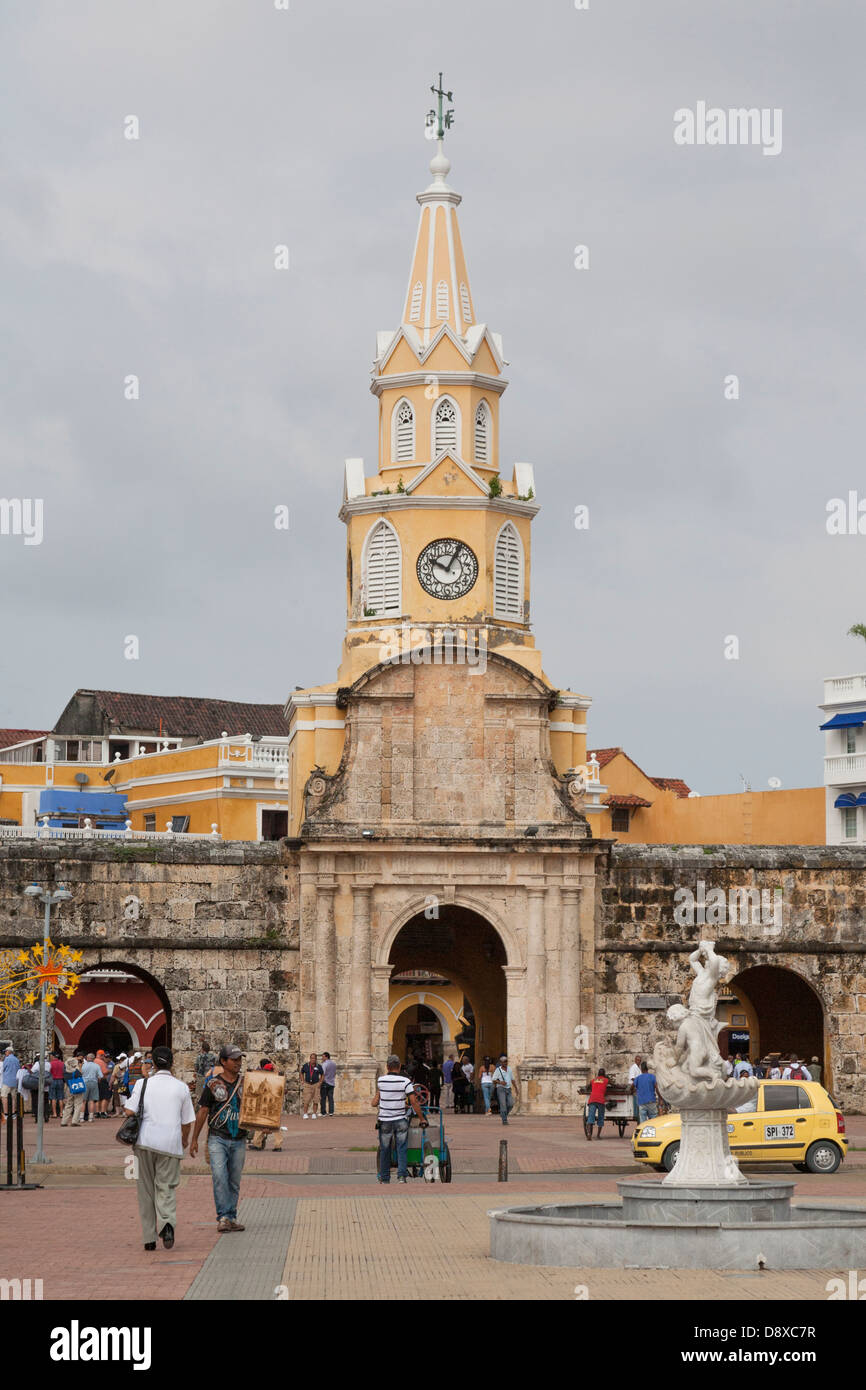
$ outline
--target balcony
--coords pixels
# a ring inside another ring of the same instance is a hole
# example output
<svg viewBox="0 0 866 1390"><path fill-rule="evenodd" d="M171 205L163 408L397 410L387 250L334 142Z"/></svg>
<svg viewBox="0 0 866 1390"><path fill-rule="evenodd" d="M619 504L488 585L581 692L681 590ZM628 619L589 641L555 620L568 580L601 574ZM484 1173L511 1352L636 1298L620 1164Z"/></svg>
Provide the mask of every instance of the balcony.
<svg viewBox="0 0 866 1390"><path fill-rule="evenodd" d="M841 786L854 783L866 785L866 753L848 754L824 757L824 783L828 786Z"/></svg>
<svg viewBox="0 0 866 1390"><path fill-rule="evenodd" d="M256 743L246 739L222 741L219 746L219 767L242 772L274 773L277 777L286 778L288 771L288 738L263 739Z"/></svg>
<svg viewBox="0 0 866 1390"><path fill-rule="evenodd" d="M824 682L824 705L855 702L866 699L866 674L856 674L838 678L827 678Z"/></svg>

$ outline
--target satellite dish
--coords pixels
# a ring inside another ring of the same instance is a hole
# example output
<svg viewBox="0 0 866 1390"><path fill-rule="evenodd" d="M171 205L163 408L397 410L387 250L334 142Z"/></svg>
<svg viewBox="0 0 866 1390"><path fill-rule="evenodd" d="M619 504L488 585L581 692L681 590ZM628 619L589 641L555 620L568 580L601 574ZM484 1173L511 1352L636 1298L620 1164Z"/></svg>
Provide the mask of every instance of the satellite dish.
<svg viewBox="0 0 866 1390"><path fill-rule="evenodd" d="M782 785L781 779L777 777L770 777L768 780L768 786L773 789L779 789Z"/></svg>
<svg viewBox="0 0 866 1390"><path fill-rule="evenodd" d="M699 792L693 790L688 793L689 799L699 799L701 795Z"/></svg>
<svg viewBox="0 0 866 1390"><path fill-rule="evenodd" d="M90 779L88 775L80 772L75 774L74 781L81 786L87 785Z"/></svg>

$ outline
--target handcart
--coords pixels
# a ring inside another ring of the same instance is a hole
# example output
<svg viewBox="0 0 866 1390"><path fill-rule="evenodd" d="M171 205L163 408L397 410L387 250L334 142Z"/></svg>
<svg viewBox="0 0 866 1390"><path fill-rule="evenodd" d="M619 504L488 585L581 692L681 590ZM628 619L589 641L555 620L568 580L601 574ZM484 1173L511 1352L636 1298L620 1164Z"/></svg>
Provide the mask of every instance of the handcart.
<svg viewBox="0 0 866 1390"><path fill-rule="evenodd" d="M607 1092L605 1106L605 1122L611 1122L617 1125L619 1136L623 1138L628 1122L634 1119L633 1110L633 1098L625 1088L610 1087ZM585 1136L591 1138L592 1128L588 1120L589 1099L587 1098L584 1104L583 1120Z"/></svg>
<svg viewBox="0 0 866 1390"><path fill-rule="evenodd" d="M452 1160L444 1129L444 1113L441 1108L429 1105L429 1091L421 1085L416 1085L415 1090L424 1115L428 1120L428 1127L423 1129L413 1110L410 1115L407 1157L408 1170L413 1178L423 1177L427 1181L441 1181L449 1184L452 1179ZM396 1143L392 1140L390 1155L390 1163L392 1168L397 1166ZM438 1115L438 1132L435 1124Z"/></svg>

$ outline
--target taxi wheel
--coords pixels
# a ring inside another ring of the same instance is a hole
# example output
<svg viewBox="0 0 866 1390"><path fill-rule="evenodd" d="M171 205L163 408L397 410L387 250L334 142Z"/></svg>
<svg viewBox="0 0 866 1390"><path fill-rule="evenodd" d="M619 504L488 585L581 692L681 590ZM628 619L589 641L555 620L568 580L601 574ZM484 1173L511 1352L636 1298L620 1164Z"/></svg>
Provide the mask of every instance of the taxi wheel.
<svg viewBox="0 0 866 1390"><path fill-rule="evenodd" d="M796 1170L802 1172L808 1172L809 1170L807 1164L804 1162L795 1162L793 1165Z"/></svg>
<svg viewBox="0 0 866 1390"><path fill-rule="evenodd" d="M675 1141L666 1148L662 1156L662 1166L665 1172L671 1172L677 1160L680 1147L680 1141Z"/></svg>
<svg viewBox="0 0 866 1390"><path fill-rule="evenodd" d="M840 1165L842 1156L838 1147L830 1141L822 1139L811 1144L807 1150L805 1157L805 1165L808 1172L825 1174L834 1172Z"/></svg>
<svg viewBox="0 0 866 1390"><path fill-rule="evenodd" d="M663 1173L667 1171L663 1164L651 1164L654 1171Z"/></svg>

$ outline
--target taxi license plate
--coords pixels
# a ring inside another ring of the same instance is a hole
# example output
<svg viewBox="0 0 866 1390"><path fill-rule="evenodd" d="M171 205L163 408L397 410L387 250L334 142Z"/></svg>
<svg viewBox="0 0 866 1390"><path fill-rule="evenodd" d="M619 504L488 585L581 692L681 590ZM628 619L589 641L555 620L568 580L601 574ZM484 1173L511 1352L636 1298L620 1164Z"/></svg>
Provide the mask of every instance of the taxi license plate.
<svg viewBox="0 0 866 1390"><path fill-rule="evenodd" d="M764 1130L765 1141L793 1139L795 1136L794 1124L777 1124L775 1125L765 1125Z"/></svg>

